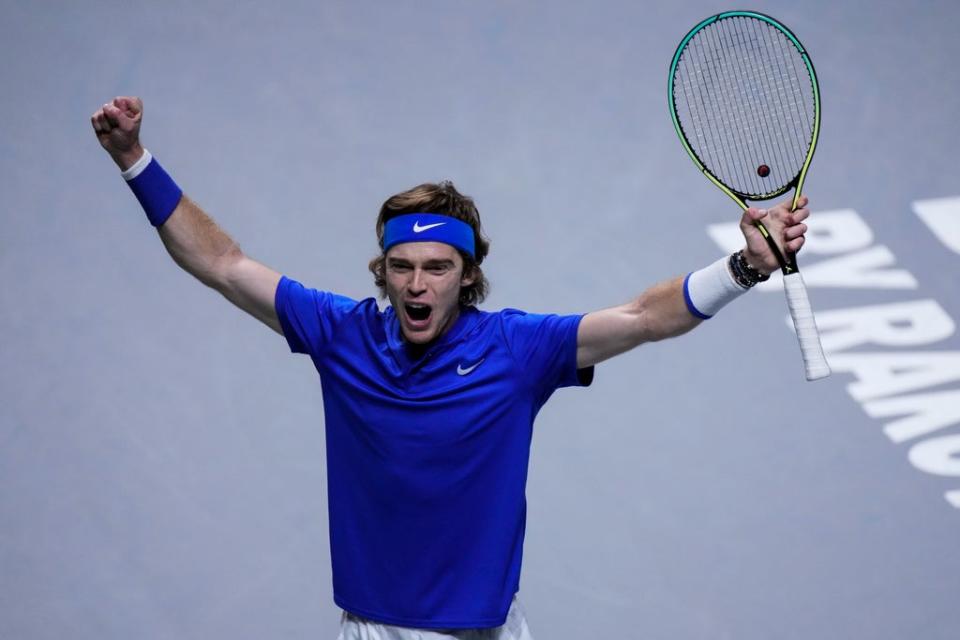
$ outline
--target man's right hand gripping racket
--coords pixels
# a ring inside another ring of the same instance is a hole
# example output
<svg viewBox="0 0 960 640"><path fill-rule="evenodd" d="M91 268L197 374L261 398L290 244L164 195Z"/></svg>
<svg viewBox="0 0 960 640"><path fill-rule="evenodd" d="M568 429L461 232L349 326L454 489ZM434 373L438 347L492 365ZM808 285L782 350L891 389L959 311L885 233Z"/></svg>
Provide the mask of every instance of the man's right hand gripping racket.
<svg viewBox="0 0 960 640"><path fill-rule="evenodd" d="M819 90L814 68L803 46L787 28L767 15L746 11L730 11L713 16L696 25L682 40L672 60L668 89L670 109L674 125L686 151L706 177L746 210L746 200L768 200L796 187L792 206L795 210L818 137L820 116ZM808 381L825 377L832 373L824 356L809 299L793 253L781 250L762 222L755 223L781 266L787 301L799 341Z"/></svg>

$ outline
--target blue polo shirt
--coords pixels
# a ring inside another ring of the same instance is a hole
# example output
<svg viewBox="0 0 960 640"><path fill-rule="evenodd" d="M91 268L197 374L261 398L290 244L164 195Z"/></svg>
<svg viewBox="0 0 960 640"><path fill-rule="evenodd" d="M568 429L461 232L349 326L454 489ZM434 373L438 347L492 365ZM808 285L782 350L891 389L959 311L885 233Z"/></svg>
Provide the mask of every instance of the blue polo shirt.
<svg viewBox="0 0 960 640"><path fill-rule="evenodd" d="M321 379L325 414L330 537L334 598L338 606L354 614L387 624L428 628L482 628L502 625L519 584L526 511L525 486L534 417L557 387L590 384L593 371L576 369L576 335L581 316L536 315L508 309L493 314L464 306L455 325L416 360L409 358L393 308L380 311L374 299L356 300L308 288L284 276L277 287L275 307L291 351L310 355Z"/></svg>

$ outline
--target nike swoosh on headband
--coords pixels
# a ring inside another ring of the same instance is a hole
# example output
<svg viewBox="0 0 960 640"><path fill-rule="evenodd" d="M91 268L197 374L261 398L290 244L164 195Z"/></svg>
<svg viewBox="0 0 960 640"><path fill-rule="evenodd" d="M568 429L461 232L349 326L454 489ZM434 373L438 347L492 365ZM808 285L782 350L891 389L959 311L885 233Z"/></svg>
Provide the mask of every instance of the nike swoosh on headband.
<svg viewBox="0 0 960 640"><path fill-rule="evenodd" d="M398 215L386 221L384 225L381 245L385 253L398 244L409 242L423 242L428 241L445 243L457 249L472 258L476 257L476 241L474 229L468 223L447 215L422 212Z"/></svg>
<svg viewBox="0 0 960 640"><path fill-rule="evenodd" d="M458 364L457 371L458 375L462 376L466 375L470 373L480 365L485 359L481 359L473 365L466 368L463 368L462 364Z"/></svg>
<svg viewBox="0 0 960 640"><path fill-rule="evenodd" d="M413 231L416 233L420 233L429 229L441 226L447 224L444 222L435 223L422 226L419 225L419 221L416 221L413 227Z"/></svg>

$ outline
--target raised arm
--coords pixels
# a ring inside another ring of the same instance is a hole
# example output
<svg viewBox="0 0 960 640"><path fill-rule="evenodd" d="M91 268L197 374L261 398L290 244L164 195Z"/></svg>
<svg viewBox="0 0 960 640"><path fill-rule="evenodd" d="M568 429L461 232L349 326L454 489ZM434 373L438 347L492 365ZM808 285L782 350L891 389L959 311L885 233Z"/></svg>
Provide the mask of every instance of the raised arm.
<svg viewBox="0 0 960 640"><path fill-rule="evenodd" d="M184 195L177 200L175 193L169 206L174 206L172 213L158 224L158 232L167 250L178 265L206 285L218 291L239 308L247 312L277 332L282 333L274 304L274 297L280 278L280 274L245 255L237 244L197 205ZM143 114L142 100L131 97L117 97L110 103L105 104L92 115L91 121L99 142L125 174L141 170L148 159L138 137Z"/></svg>
<svg viewBox="0 0 960 640"><path fill-rule="evenodd" d="M639 297L623 305L587 314L580 323L577 339L577 368L589 367L647 342L657 341L687 333L703 321L705 314L696 315L691 308L684 289L685 278L679 277L655 285L642 293ZM778 268L778 262L754 224L760 219L781 246L796 253L802 247L807 226L801 222L809 216L806 197L801 197L796 211L790 212L791 201L784 202L769 210L748 209L741 218L740 227L746 241L743 256L750 267L765 276ZM747 290L737 285L724 260L701 271L702 288L721 304Z"/></svg>

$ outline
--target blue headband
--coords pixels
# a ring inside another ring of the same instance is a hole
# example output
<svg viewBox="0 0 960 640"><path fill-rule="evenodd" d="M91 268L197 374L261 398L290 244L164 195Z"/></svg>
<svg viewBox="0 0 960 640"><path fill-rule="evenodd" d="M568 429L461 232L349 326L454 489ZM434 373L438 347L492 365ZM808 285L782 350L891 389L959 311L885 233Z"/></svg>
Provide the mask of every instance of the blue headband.
<svg viewBox="0 0 960 640"><path fill-rule="evenodd" d="M452 246L475 258L475 242L473 230L469 224L449 216L430 213L414 213L395 217L386 222L383 243L384 253L397 244L412 242L441 242Z"/></svg>

